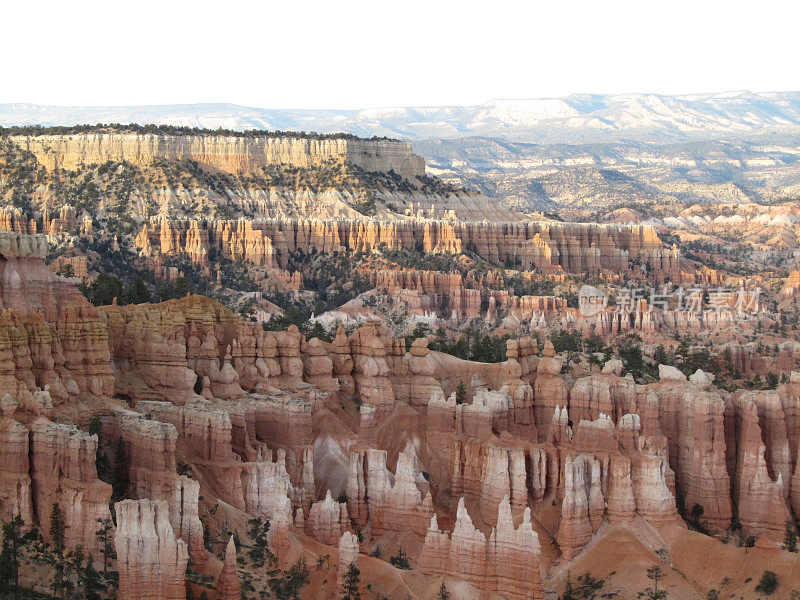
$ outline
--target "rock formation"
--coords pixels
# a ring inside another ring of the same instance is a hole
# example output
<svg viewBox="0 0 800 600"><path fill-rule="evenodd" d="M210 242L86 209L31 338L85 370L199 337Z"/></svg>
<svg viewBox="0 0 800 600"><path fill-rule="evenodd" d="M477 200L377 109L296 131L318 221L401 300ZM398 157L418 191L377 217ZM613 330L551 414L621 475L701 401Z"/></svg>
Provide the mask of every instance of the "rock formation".
<svg viewBox="0 0 800 600"><path fill-rule="evenodd" d="M386 531L399 532L410 531L423 537L433 511L431 494L426 490L424 494L418 481L422 478L416 464L416 457L408 449L398 454L396 470L392 483L392 476L386 467L387 452L383 450L371 449L367 450L353 450L350 454L350 471L347 483L348 508L351 519L360 526L370 525L370 530L374 536Z"/></svg>
<svg viewBox="0 0 800 600"><path fill-rule="evenodd" d="M226 547L222 570L217 580L216 586L217 600L241 600L242 590L237 570L236 549L233 536L231 536Z"/></svg>
<svg viewBox="0 0 800 600"><path fill-rule="evenodd" d="M308 517L305 524L306 532L322 543L330 545L336 545L343 533L349 530L349 522L346 503L334 501L329 489L324 500L312 504Z"/></svg>
<svg viewBox="0 0 800 600"><path fill-rule="evenodd" d="M426 252L463 252L467 247L492 264L577 273L588 271L632 272L631 260L636 259L651 269L674 275L676 281L680 281L679 252L664 252L654 229L648 225L611 226L588 224L530 221L511 223L485 223L426 220L368 220L264 219L243 224L235 221L175 221L168 224L169 235L162 235L163 218L153 218L149 226L137 237L136 244L142 251L152 255L156 251L168 255L185 252L202 263L208 251L198 249L198 238L222 255L236 261L250 260L259 265L287 267L289 254L297 249L327 253L340 249L351 251L370 251L383 244L390 250L413 249L419 245ZM479 290L464 289L452 295L451 303L457 315L476 316L480 315L481 294ZM537 307L531 306L531 316Z"/></svg>
<svg viewBox="0 0 800 600"><path fill-rule="evenodd" d="M423 159L411 153L411 143L389 140L366 140L341 138L319 139L287 135L275 137L257 136L252 137L148 134L117 132L57 135L14 136L14 141L49 168L72 169L82 164L126 161L139 165L147 165L158 159L193 160L206 166L234 174L242 172L256 172L260 166L272 164L287 164L299 167L316 166L327 160L336 159L355 165L367 171L393 171L406 177L425 174Z"/></svg>
<svg viewBox="0 0 800 600"><path fill-rule="evenodd" d="M95 536L97 520L111 517L108 506L112 491L111 486L98 479L95 464L98 437L89 435L72 426L54 423L41 419L33 423L30 434L30 469L33 486L33 503L39 523L44 525L46 539L54 503L58 503L67 527L65 535L65 547L72 548L81 545L85 551L97 554L98 543Z"/></svg>
<svg viewBox="0 0 800 600"><path fill-rule="evenodd" d="M10 396L5 396L1 402L3 414L0 418L0 473L0 518L3 522L7 522L14 516L18 515L28 524L34 524L29 457L29 430L23 425L13 419L16 404Z"/></svg>
<svg viewBox="0 0 800 600"><path fill-rule="evenodd" d="M439 531L436 515L432 517L420 558L419 567L423 573L449 576L468 581L480 589L501 593L507 597L521 600L543 595L539 566L540 547L537 534L532 530L530 510L526 509L521 525L515 529L512 522L510 505L507 497L501 502L496 525L488 539L473 525L462 498L458 505L456 522L451 535Z"/></svg>
<svg viewBox="0 0 800 600"><path fill-rule="evenodd" d="M146 598L169 600L184 600L186 596L185 574L188 561L187 544L175 537L169 519L169 511L165 501L136 500L125 500L114 505L117 518L117 529L114 541L119 575L118 599L131 600Z"/></svg>
<svg viewBox="0 0 800 600"><path fill-rule="evenodd" d="M751 396L744 394L735 400L737 428L739 434L733 494L737 506L739 521L746 532L757 535L765 534L773 539L782 540L786 524L790 518L783 489L786 484L779 472L774 480L766 463L766 450L763 440L758 418L758 407Z"/></svg>
<svg viewBox="0 0 800 600"><path fill-rule="evenodd" d="M358 567L359 544L357 536L351 532L347 531L342 534L338 544L338 564L336 584L337 590L341 590L345 581L345 576L350 566L354 564Z"/></svg>

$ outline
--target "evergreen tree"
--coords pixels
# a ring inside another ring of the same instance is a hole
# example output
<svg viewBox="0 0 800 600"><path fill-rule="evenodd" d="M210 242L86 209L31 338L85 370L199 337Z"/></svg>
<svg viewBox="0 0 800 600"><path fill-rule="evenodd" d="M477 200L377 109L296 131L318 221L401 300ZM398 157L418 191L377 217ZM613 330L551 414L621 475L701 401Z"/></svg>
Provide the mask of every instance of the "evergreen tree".
<svg viewBox="0 0 800 600"><path fill-rule="evenodd" d="M98 446L102 440L102 424L98 416L95 415L90 419L88 431L90 435L98 435Z"/></svg>
<svg viewBox="0 0 800 600"><path fill-rule="evenodd" d="M785 535L784 542L784 548L791 552L798 552L798 533L796 528L791 520L787 520L786 525Z"/></svg>
<svg viewBox="0 0 800 600"><path fill-rule="evenodd" d="M405 570L410 570L411 568L406 555L402 548L398 548L398 553L390 558L390 563L397 568Z"/></svg>
<svg viewBox="0 0 800 600"><path fill-rule="evenodd" d="M775 373L769 372L766 377L766 383L768 389L776 389L778 385L779 381L778 377Z"/></svg>
<svg viewBox="0 0 800 600"><path fill-rule="evenodd" d="M134 280L130 287L125 290L125 301L129 304L136 304L149 303L152 298L150 292L141 278L137 276Z"/></svg>
<svg viewBox="0 0 800 600"><path fill-rule="evenodd" d="M360 571L354 563L351 563L348 568L345 574L342 586L342 600L361 600L360 589Z"/></svg>
<svg viewBox="0 0 800 600"><path fill-rule="evenodd" d="M570 573L568 570L565 586L565 590L562 596L562 600L575 600L575 597Z"/></svg>
<svg viewBox="0 0 800 600"><path fill-rule="evenodd" d="M68 553L68 559L65 564L65 578L68 583L68 591L72 592L73 586L72 577L75 576L79 586L84 567L84 561L85 557L82 546L78 544L72 551Z"/></svg>
<svg viewBox="0 0 800 600"><path fill-rule="evenodd" d="M86 298L95 306L106 305L111 305L115 297L124 304L124 290L121 282L116 276L108 274L102 273L88 286L82 284L80 288Z"/></svg>
<svg viewBox="0 0 800 600"><path fill-rule="evenodd" d="M175 280L174 293L176 298L182 298L186 296L192 292L192 288L191 286L185 277L180 277Z"/></svg>
<svg viewBox="0 0 800 600"><path fill-rule="evenodd" d="M667 592L664 590L659 590L658 587L659 582L664 576L663 571L659 565L655 565L647 570L647 578L651 580L654 584L652 588L649 587L639 593L638 597L647 600L666 600L667 596Z"/></svg>
<svg viewBox="0 0 800 600"><path fill-rule="evenodd" d="M248 531L248 535L253 542L248 553L250 560L257 566L263 566L265 560L268 556L268 534L270 527L270 522L258 518L249 520L250 529Z"/></svg>
<svg viewBox="0 0 800 600"><path fill-rule="evenodd" d="M101 518L96 520L99 526L95 533L96 539L100 545L100 549L103 556L103 572L106 576L108 572L108 562L110 558L115 558L115 555L112 542L111 532L113 528L113 521L109 518Z"/></svg>
<svg viewBox="0 0 800 600"><path fill-rule="evenodd" d="M102 423L96 415L91 418L88 431L90 435L97 435L98 439L98 446L95 461L96 469L98 478L105 482L109 482L111 473L111 466L107 455L102 450Z"/></svg>
<svg viewBox="0 0 800 600"><path fill-rule="evenodd" d="M456 404L464 404L466 401L466 388L463 381L459 381L459 383L456 389Z"/></svg>
<svg viewBox="0 0 800 600"><path fill-rule="evenodd" d="M700 503L695 503L691 509L691 513L694 527L697 531L704 532L705 529L702 522L702 517L704 514L704 508Z"/></svg>
<svg viewBox="0 0 800 600"><path fill-rule="evenodd" d="M779 580L775 572L766 570L762 574L762 576L758 584L756 585L755 590L766 595L770 595L775 592L779 585Z"/></svg>
<svg viewBox="0 0 800 600"><path fill-rule="evenodd" d="M437 599L438 600L449 600L450 598L449 592L443 582L441 585Z"/></svg>
<svg viewBox="0 0 800 600"><path fill-rule="evenodd" d="M124 441L122 437L118 438L114 454L113 476L112 483L114 497L121 500L127 492L129 480L129 472L128 457Z"/></svg>
<svg viewBox="0 0 800 600"><path fill-rule="evenodd" d="M52 557L54 569L53 578L50 586L53 592L57 597L66 598L71 589L71 585L68 574L68 565L65 554L65 539L67 526L64 521L63 515L59 503L54 503L50 518L50 527L49 531L52 541Z"/></svg>
<svg viewBox="0 0 800 600"><path fill-rule="evenodd" d="M304 559L299 560L289 570L270 578L268 582L271 590L275 597L279 600L300 600L300 591L303 586L309 583L309 571Z"/></svg>
<svg viewBox="0 0 800 600"><path fill-rule="evenodd" d="M35 537L35 533L31 531L23 533L25 523L20 515L16 515L8 522L3 524L2 529L3 540L0 555L0 587L9 590L13 590L13 600L19 599L19 570L22 556L26 547Z"/></svg>
<svg viewBox="0 0 800 600"><path fill-rule="evenodd" d="M576 330L560 330L550 334L550 338L557 353L566 353L566 357L565 368L568 369L570 365L575 359L577 354L581 352L583 348L583 338L580 332Z"/></svg>
<svg viewBox="0 0 800 600"><path fill-rule="evenodd" d="M93 567L93 559L90 554L87 559L86 566L78 573L78 582L79 588L82 592L82 597L86 600L100 600L101 596L100 592L105 588L100 573Z"/></svg>

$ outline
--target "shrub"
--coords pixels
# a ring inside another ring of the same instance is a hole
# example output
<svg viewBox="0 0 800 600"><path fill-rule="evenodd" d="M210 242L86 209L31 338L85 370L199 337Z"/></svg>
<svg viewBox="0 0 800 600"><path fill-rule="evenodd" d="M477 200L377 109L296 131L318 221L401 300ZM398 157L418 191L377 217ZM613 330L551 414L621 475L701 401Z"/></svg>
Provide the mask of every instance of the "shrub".
<svg viewBox="0 0 800 600"><path fill-rule="evenodd" d="M410 570L411 568L407 556L401 548L399 548L398 553L390 558L390 563L397 568L405 570Z"/></svg>
<svg viewBox="0 0 800 600"><path fill-rule="evenodd" d="M779 581L776 573L766 570L768 571L764 571L758 584L756 585L755 590L763 593L767 595L770 595L775 592L779 585Z"/></svg>

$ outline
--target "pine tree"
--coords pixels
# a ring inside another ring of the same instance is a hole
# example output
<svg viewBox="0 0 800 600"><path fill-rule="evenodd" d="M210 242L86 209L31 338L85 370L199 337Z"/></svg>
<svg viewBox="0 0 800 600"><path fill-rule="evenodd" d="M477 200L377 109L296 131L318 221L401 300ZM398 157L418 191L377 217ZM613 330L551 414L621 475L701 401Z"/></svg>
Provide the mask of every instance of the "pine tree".
<svg viewBox="0 0 800 600"><path fill-rule="evenodd" d="M562 596L562 600L575 600L575 598L571 579L571 575L568 570L565 586L565 590Z"/></svg>
<svg viewBox="0 0 800 600"><path fill-rule="evenodd" d="M786 525L785 535L784 542L784 548L791 552L798 552L798 533L796 528L791 520L787 520Z"/></svg>
<svg viewBox="0 0 800 600"><path fill-rule="evenodd" d="M102 424L98 416L94 415L89 422L89 426L88 431L90 435L98 435L98 447L102 441Z"/></svg>
<svg viewBox="0 0 800 600"><path fill-rule="evenodd" d="M658 590L658 582L665 576L660 566L655 565L647 570L647 578L654 582L654 586L651 588L649 587L639 593L638 597L647 600L666 600L667 596L667 592L664 590Z"/></svg>
<svg viewBox="0 0 800 600"><path fill-rule="evenodd" d="M123 499L126 493L129 481L129 471L128 458L124 440L120 437L118 439L114 454L113 477L112 482L113 494L116 499Z"/></svg>
<svg viewBox="0 0 800 600"><path fill-rule="evenodd" d="M89 435L98 435L98 443L95 461L97 475L102 481L109 482L111 474L111 466L108 456L102 450L102 424L100 420L97 416L93 416L89 424Z"/></svg>
<svg viewBox="0 0 800 600"><path fill-rule="evenodd" d="M73 586L72 578L74 574L79 588L84 568L84 561L85 557L82 546L78 544L68 555L68 559L65 564L65 579L67 583L67 591L71 593Z"/></svg>
<svg viewBox="0 0 800 600"><path fill-rule="evenodd" d="M263 566L266 558L269 558L268 539L268 534L270 527L270 522L257 518L249 520L250 529L248 531L248 535L253 542L248 553L250 560L257 566Z"/></svg>
<svg viewBox="0 0 800 600"><path fill-rule="evenodd" d="M360 571L354 563L351 563L348 568L347 572L345 574L342 586L342 600L361 600L360 589Z"/></svg>
<svg viewBox="0 0 800 600"><path fill-rule="evenodd" d="M23 533L25 523L20 515L16 515L8 522L3 524L2 529L3 540L0 555L0 588L13 590L13 600L19 600L19 571L22 555L28 543L34 539L35 533L31 531Z"/></svg>
<svg viewBox="0 0 800 600"><path fill-rule="evenodd" d="M61 598L65 598L70 590L71 584L69 580L67 570L68 566L66 561L65 552L65 541L67 525L65 524L62 512L59 503L54 503L50 518L50 528L49 532L52 540L54 572L51 587L53 594Z"/></svg>
<svg viewBox="0 0 800 600"><path fill-rule="evenodd" d="M84 600L100 600L101 596L100 592L104 589L104 585L101 579L100 573L93 567L93 559L91 555L88 555L86 566L79 572L78 577L79 587L83 594Z"/></svg>
<svg viewBox="0 0 800 600"><path fill-rule="evenodd" d="M95 533L95 536L100 545L101 552L103 556L103 571L104 575L108 575L108 562L110 558L115 558L112 542L111 532L113 528L113 521L109 518L101 518L96 520L99 526Z"/></svg>
<svg viewBox="0 0 800 600"><path fill-rule="evenodd" d="M438 600L449 600L450 598L449 592L443 582L441 585L438 596Z"/></svg>
<svg viewBox="0 0 800 600"><path fill-rule="evenodd" d="M456 404L462 404L466 402L466 388L463 381L459 381L459 383L456 389Z"/></svg>
<svg viewBox="0 0 800 600"><path fill-rule="evenodd" d="M152 298L150 292L143 281L140 277L136 277L130 287L126 289L125 294L126 302L130 304L136 304L149 303Z"/></svg>

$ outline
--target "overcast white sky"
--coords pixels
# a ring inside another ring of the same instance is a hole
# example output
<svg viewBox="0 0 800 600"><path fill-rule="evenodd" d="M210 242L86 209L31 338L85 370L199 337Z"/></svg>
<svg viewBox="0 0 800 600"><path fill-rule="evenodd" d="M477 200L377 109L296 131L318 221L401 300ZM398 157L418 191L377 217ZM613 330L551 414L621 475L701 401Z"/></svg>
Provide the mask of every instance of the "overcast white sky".
<svg viewBox="0 0 800 600"><path fill-rule="evenodd" d="M478 3L428 0L303 2L295 0L244 2L236 0L104 2L11 0L0 4L0 102L95 105L224 102L268 108L350 108L461 104L477 104L490 99L551 97L580 92L606 93L647 92L675 94L696 92L798 90L800 2L763 0L747 2L705 0L635 1L522 1L488 0Z"/></svg>

